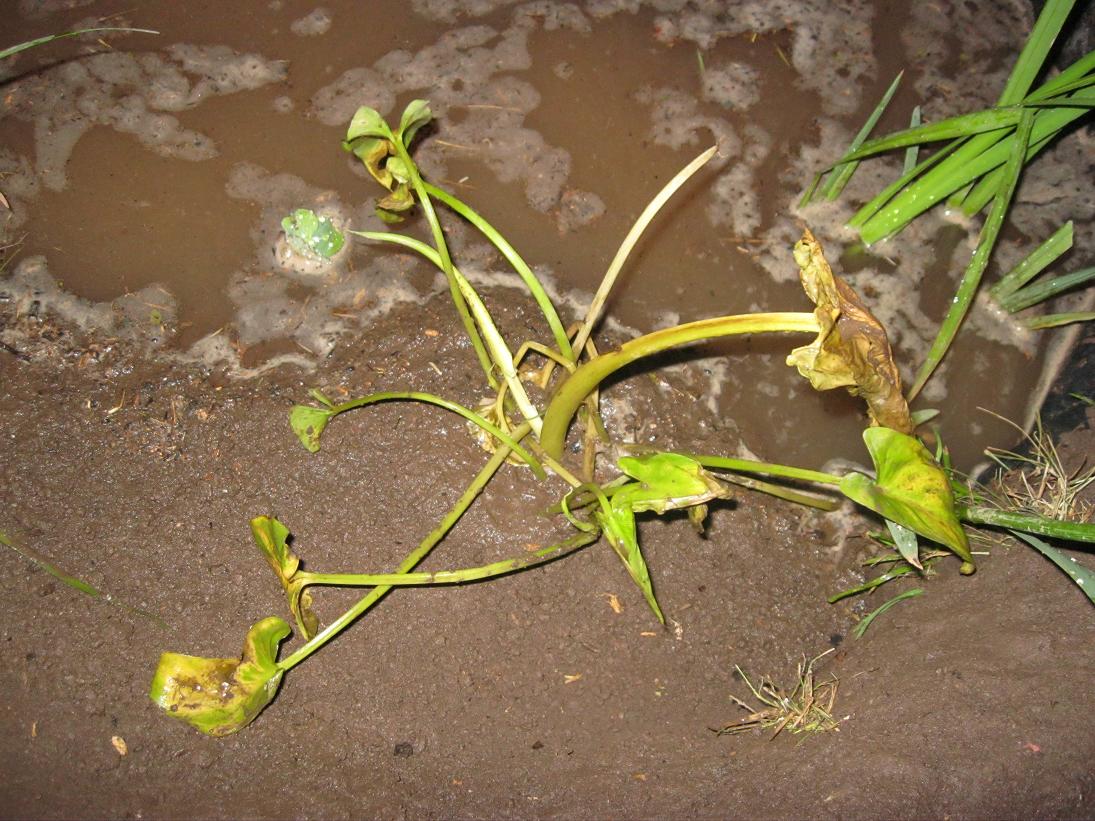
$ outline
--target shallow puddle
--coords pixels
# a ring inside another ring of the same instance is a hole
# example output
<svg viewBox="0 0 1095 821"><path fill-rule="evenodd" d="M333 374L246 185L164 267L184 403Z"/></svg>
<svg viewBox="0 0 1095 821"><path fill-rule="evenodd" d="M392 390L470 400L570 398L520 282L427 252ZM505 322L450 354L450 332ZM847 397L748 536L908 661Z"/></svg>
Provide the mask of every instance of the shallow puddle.
<svg viewBox="0 0 1095 821"><path fill-rule="evenodd" d="M451 190L489 218L556 288L568 319L578 317L632 221L667 179L704 148L717 143L720 155L670 203L633 255L610 306L611 317L634 332L719 314L764 310L807 310L789 250L803 224L810 224L887 327L908 376L925 352L969 252L973 231L930 215L868 256L846 253L848 204L797 211L793 205L814 172L837 157L898 69L911 68L881 128L897 129L918 102L933 119L992 102L1030 18L1026 3L922 4L895 12L887 3L735 3L705 13L685 4L608 2L519 4L470 0L351 3L246 2L237 4L72 2L25 2L0 25L4 44L87 25L129 25L158 29L161 35L101 35L54 43L9 61L0 136L3 190L13 204L4 242L22 240L7 270L9 291L24 293L83 325L125 335L125 323L156 327L151 342L242 374L280 361L308 367L393 303L423 298L438 286L431 270L359 245L326 275L295 273L279 266L274 252L281 216L296 207L327 207L357 228L379 228L371 206L377 191L338 144L356 107L368 103L391 118L413 97L429 98L438 120L415 154L429 178ZM816 395L784 362L787 340L756 339L705 346L692 402L728 429L727 450L743 445L764 458L816 466L836 456L863 459L859 405L843 394ZM1026 419L1050 341L1064 335L1024 336L980 310L921 404L946 408L941 429L961 465L972 466L985 444L1012 442L1010 429L975 408ZM1077 204L1067 198L1051 204L1021 201L1015 209L1015 239L997 253L1005 270ZM453 224L458 261L481 278L503 266L478 240ZM890 178L893 167L867 164L843 199L858 203ZM1046 155L1030 174L1070 175L1075 149ZM992 19L954 41L950 31L984 5L993 7ZM978 79L959 88L946 79L962 70ZM1090 220L1077 226L1077 247L1090 232ZM130 293L124 308L100 306Z"/></svg>

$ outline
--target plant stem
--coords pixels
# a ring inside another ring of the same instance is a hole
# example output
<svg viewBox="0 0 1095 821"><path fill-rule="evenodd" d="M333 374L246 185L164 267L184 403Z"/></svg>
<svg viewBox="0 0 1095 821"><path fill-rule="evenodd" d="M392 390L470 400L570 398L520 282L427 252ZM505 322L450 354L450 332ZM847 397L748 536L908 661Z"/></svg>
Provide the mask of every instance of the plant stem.
<svg viewBox="0 0 1095 821"><path fill-rule="evenodd" d="M424 538L417 548L408 555L398 567L397 573L410 573L447 534L471 505L496 472L504 463L511 450L506 445L496 450L462 495L434 530ZM375 604L392 589L391 585L382 585L374 588L353 606L301 647L276 665L283 671L288 671L325 645ZM529 433L530 428L527 423L514 430L514 439L519 440Z"/></svg>
<svg viewBox="0 0 1095 821"><path fill-rule="evenodd" d="M511 353L482 301L464 275L450 264L451 277L466 300L490 351L490 357L501 372L512 396L525 420L532 426L532 430L538 434L542 423L538 409L533 405L522 385ZM405 235L385 232L367 232L351 231L350 233L372 240L388 242L412 248L439 267L443 265L443 259L437 251L422 241ZM493 388L498 386L491 375L490 381Z"/></svg>
<svg viewBox="0 0 1095 821"><path fill-rule="evenodd" d="M391 144L407 168L411 184L419 198L419 201L431 230L439 260L438 264L448 280L452 299L490 385L493 389L497 387L492 372L491 360L455 275L455 270L447 246L443 231L429 195L417 168L401 138L397 138L385 124Z"/></svg>
<svg viewBox="0 0 1095 821"><path fill-rule="evenodd" d="M1022 531L1039 535L1081 542L1095 543L1095 523L1086 523L1057 520L1038 515L989 507L969 507L958 505L956 509L959 518L972 524L980 524Z"/></svg>
<svg viewBox="0 0 1095 821"><path fill-rule="evenodd" d="M546 475L540 462L512 438L479 414L463 406L432 394L422 392L400 391L386 391L372 394L336 405L329 406L333 416L347 411L385 401L417 401L438 406L458 414L482 429L511 449L528 464L539 479L545 479Z"/></svg>
<svg viewBox="0 0 1095 821"><path fill-rule="evenodd" d="M304 586L317 585L357 587L385 585L391 587L443 584L457 584L481 580L525 569L552 561L590 544L599 538L599 533L577 533L564 541L520 557L495 562L480 566L457 570L379 574L299 573L296 578L304 581Z"/></svg>
<svg viewBox="0 0 1095 821"><path fill-rule="evenodd" d="M681 345L729 335L768 332L795 332L818 333L820 329L813 313L764 313L717 317L665 329L628 341L615 350L583 364L561 384L547 408L540 437L540 444L548 455L557 460L561 457L565 438L570 422L582 401L608 376L638 359Z"/></svg>
<svg viewBox="0 0 1095 821"><path fill-rule="evenodd" d="M840 485L842 477L818 471L790 466L726 457L711 456L695 454L684 454L690 458L695 460L705 467L748 473L761 473L769 475L831 485Z"/></svg>
<svg viewBox="0 0 1095 821"><path fill-rule="evenodd" d="M426 191L433 197L442 202L472 224L491 241L507 260L525 283L541 310L553 335L559 351L567 361L574 362L576 358L567 334L555 308L542 285L524 260L507 240L487 221L467 205L447 192L424 181Z"/></svg>
<svg viewBox="0 0 1095 821"><path fill-rule="evenodd" d="M650 202L633 225L619 248L606 273L590 305L582 325L573 343L573 349L580 352L584 347L600 317L604 305L617 277L627 258L645 229L668 200L687 180L712 158L717 151L717 146L713 146L698 156L674 176Z"/></svg>

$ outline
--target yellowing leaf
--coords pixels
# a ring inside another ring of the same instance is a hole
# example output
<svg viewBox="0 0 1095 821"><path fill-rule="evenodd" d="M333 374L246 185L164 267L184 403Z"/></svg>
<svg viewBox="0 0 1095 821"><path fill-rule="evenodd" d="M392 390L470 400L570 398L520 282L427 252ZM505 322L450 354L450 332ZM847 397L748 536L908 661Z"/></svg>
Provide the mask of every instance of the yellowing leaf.
<svg viewBox="0 0 1095 821"><path fill-rule="evenodd" d="M292 429L306 448L313 453L318 452L320 448L320 438L324 429L334 414L330 409L303 405L295 405L290 412L290 424Z"/></svg>
<svg viewBox="0 0 1095 821"><path fill-rule="evenodd" d="M215 736L232 734L250 723L275 696L283 674L275 662L280 642L291 633L289 625L279 617L268 617L252 626L248 633L241 659L207 658L171 653L162 654L150 690L150 698L170 716L186 721L203 733Z"/></svg>
<svg viewBox="0 0 1095 821"><path fill-rule="evenodd" d="M306 639L313 637L318 629L318 618L312 610L313 600L311 594L305 591L306 578L295 578L300 565L300 560L288 546L289 530L279 520L265 516L260 516L251 520L250 524L253 537L256 543L277 575L287 595L289 606L297 622L298 627Z"/></svg>
<svg viewBox="0 0 1095 821"><path fill-rule="evenodd" d="M966 535L955 512L953 493L946 474L923 445L916 438L888 428L874 427L864 431L863 437L876 467L877 477L874 481L860 473L851 473L842 478L840 489L848 498L921 535L948 547L964 561L963 572L973 572L973 562Z"/></svg>
<svg viewBox="0 0 1095 821"><path fill-rule="evenodd" d="M884 328L863 304L848 284L834 275L824 256L820 245L809 230L805 230L803 237L795 246L794 255L805 291L817 307L814 312L822 331L813 343L793 350L786 363L795 367L819 391L845 386L853 396L863 396L867 403L872 423L906 433L912 433L915 427L901 389L900 378Z"/></svg>

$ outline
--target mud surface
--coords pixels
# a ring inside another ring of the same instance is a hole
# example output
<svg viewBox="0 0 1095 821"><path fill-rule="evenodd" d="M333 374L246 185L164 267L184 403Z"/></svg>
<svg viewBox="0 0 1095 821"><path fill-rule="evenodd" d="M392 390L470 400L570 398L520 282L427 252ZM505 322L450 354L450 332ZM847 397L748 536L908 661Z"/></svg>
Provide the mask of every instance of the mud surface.
<svg viewBox="0 0 1095 821"><path fill-rule="evenodd" d="M848 511L826 516L743 489L712 509L702 538L683 515L641 519L642 546L668 624L659 626L612 550L603 542L533 571L460 587L397 589L331 645L288 673L272 706L238 735L212 740L163 714L146 695L162 651L231 658L256 620L288 613L280 584L251 540L247 521L264 513L283 520L310 570L390 572L436 524L487 458L459 417L417 404L385 404L336 418L314 456L290 432L286 413L317 387L336 401L378 390L426 390L474 407L485 384L438 277L417 260L357 242L324 271L293 269L278 257L279 218L295 207L313 207L352 227L375 230L374 189L337 145L356 106L368 103L392 118L410 98L429 97L437 117L414 155L429 178L455 191L492 219L543 277L566 322L580 317L618 243L650 195L704 146L719 145L719 157L686 188L636 251L596 339L602 350L652 328L722 313L808 309L791 266L789 245L807 222L887 327L907 377L933 334L978 228L933 214L867 255L853 255L842 222L896 167L863 168L842 204L794 208L812 173L837 158L899 67L910 72L882 126L897 129L918 102L929 121L992 103L1031 19L1026 2L829 3L806 0L735 4L598 0L582 3L458 0L199 3L25 0L0 23L1 44L88 25L143 25L163 32L155 41L107 33L58 42L0 64L0 188L11 205L0 228L0 532L40 563L1 546L0 597L0 817L15 818L1093 817L1095 609L1057 568L1023 545L982 542L973 578L942 559L938 575L830 605L826 598L863 580L875 522ZM818 397L784 363L788 339L752 339L702 346L623 373L602 396L615 441L816 466L836 457L865 463L860 406L836 391ZM967 467L988 443L1012 446L1011 428L975 411L978 405L1018 418L1035 408L1067 332L1033 337L979 305L923 403L944 408L943 432ZM566 524L542 514L567 488L508 464L422 569L458 569L522 555L570 534ZM999 275L1066 218L1075 219L1077 248L1092 247L1091 135L1082 131L1057 144L1029 170L989 276ZM799 662L830 651L816 663L818 681L836 677L839 730L810 738L713 732L745 715L730 695L757 703L734 668L791 689ZM482 292L508 340L545 339L543 327L490 247L455 220L446 224L460 265ZM1066 463L1077 467L1095 450L1094 413L1069 393L1091 395L1090 367L1059 378L1052 412ZM892 595L922 586L854 640L856 621ZM319 617L329 623L356 599L346 590L317 593ZM43 570L44 561L101 592L82 592Z"/></svg>
<svg viewBox="0 0 1095 821"><path fill-rule="evenodd" d="M856 565L869 551L859 519L841 523L747 491L714 509L702 540L683 517L642 522L643 545L668 623L661 630L610 549L604 543L532 572L457 588L396 590L348 633L286 676L277 699L256 722L235 736L212 740L161 714L146 692L162 650L231 657L251 622L286 611L279 584L250 540L248 518L275 513L294 531L296 549L314 569L385 570L394 567L452 502L485 456L455 417L413 405L386 405L335 419L318 455L307 454L288 428L285 411L314 384L336 397L380 387L431 387L459 401L474 402L479 382L469 370L447 303L396 309L343 355L304 380L270 374L245 384L130 359L116 343L82 340L41 322L19 322L22 358L0 353L4 525L13 540L114 597L114 603L84 595L8 551L2 575L3 817L248 817L1091 817L1093 609L1057 569L1026 548L993 546L971 579L948 560L920 598L900 604L857 641L848 635L859 605L827 605L825 597L860 578ZM427 562L426 569L466 566L513 555L559 534L539 513L561 489L537 487L520 467L508 467ZM729 695L752 700L733 668L790 685L798 659L833 648L818 665L820 679L837 676L839 732L816 737L718 736L711 731L741 717ZM670 409L692 388L681 373L656 380L638 375L612 388L605 400L666 422L659 443L717 450L728 434L710 425L671 422ZM489 296L513 334L528 320L503 289ZM1087 426L1068 438L1061 453L1072 463L1093 449ZM332 619L350 600L330 590L317 599L320 616Z"/></svg>

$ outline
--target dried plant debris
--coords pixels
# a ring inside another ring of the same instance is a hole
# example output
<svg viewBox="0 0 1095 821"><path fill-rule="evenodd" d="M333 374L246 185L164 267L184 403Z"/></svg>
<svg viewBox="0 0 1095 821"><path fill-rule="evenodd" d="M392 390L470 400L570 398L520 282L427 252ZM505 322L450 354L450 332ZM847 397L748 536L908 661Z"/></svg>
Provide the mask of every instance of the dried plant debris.
<svg viewBox="0 0 1095 821"><path fill-rule="evenodd" d="M735 665L737 673L749 688L755 698L765 706L759 709L732 695L731 700L748 712L747 716L713 731L719 735L739 733L757 729L775 728L770 740L775 738L785 729L794 734L806 733L811 734L827 731L839 731L839 721L832 716L839 680L834 676L819 683L815 679L813 667L818 660L832 651L831 649L807 661L804 655L798 668L796 685L788 694L770 679L763 676L755 686L741 669Z"/></svg>

